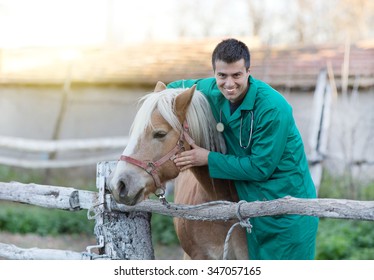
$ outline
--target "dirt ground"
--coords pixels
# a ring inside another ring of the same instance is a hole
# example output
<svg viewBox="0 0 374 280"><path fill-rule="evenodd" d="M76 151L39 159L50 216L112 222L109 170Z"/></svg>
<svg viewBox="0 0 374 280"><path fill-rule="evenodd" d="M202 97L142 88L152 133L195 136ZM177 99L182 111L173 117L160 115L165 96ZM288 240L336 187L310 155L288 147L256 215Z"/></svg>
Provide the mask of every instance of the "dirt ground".
<svg viewBox="0 0 374 280"><path fill-rule="evenodd" d="M33 234L15 234L4 232L0 232L0 243L12 244L18 247L26 249L30 248L51 249L56 249L69 250L77 252L81 252L85 251L87 246L96 244L95 237L91 237L82 235L62 235L54 237L55 236L41 236ZM182 249L178 245L170 246L164 246L155 244L154 247L155 255L155 259L160 260L175 260L182 259L183 255Z"/></svg>

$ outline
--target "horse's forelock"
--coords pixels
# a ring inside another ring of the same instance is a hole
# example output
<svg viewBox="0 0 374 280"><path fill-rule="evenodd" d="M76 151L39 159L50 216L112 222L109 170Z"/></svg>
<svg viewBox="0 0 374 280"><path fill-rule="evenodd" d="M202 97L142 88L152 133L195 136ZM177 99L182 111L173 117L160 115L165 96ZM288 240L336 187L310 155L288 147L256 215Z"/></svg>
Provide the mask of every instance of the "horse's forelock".
<svg viewBox="0 0 374 280"><path fill-rule="evenodd" d="M174 96L180 92L182 92L174 89L166 89L166 90L159 92L150 93L144 96L140 99L138 103L140 106L130 130L131 135L136 137L142 134L146 128L150 125L152 126L151 120L152 114L157 108L160 113L167 122L171 125L174 130L180 130L181 128L177 118L173 113L171 109L172 107Z"/></svg>
<svg viewBox="0 0 374 280"><path fill-rule="evenodd" d="M189 126L191 136L197 145L213 151L225 152L225 145L221 134L215 129L216 123L212 113L208 102L202 93L196 90L192 99L191 105L189 107L186 118ZM151 117L154 110L157 109L165 120L167 121L174 130L179 131L183 128L182 127L177 117L172 110L175 96L186 89L167 89L160 92L147 94L147 95L140 99L141 106L139 109L132 126L131 131L132 136L140 136L148 126L151 125Z"/></svg>

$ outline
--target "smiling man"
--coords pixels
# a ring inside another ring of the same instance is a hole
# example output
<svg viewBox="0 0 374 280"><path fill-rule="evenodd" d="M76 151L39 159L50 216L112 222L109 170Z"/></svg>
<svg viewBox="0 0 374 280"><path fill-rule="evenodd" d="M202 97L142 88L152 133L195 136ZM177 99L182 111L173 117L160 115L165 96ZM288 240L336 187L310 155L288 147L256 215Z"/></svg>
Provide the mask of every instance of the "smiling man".
<svg viewBox="0 0 374 280"><path fill-rule="evenodd" d="M303 198L316 198L316 191L310 174L302 140L294 120L291 107L281 94L265 83L252 77L250 73L250 54L246 45L242 42L235 39L227 39L217 45L212 55L212 64L215 77L203 79L175 81L167 86L173 88L190 87L196 84L198 90L205 94L211 106L214 116L218 123L217 130L223 133L226 142L228 153L222 154L206 150L193 144L193 149L181 153L175 160L175 164L184 170L193 166L207 165L212 178L228 179L234 182L240 199L250 202L271 200L288 196ZM318 226L318 217L290 215L251 218L252 232L247 234L247 241L250 259L314 259L316 234Z"/></svg>

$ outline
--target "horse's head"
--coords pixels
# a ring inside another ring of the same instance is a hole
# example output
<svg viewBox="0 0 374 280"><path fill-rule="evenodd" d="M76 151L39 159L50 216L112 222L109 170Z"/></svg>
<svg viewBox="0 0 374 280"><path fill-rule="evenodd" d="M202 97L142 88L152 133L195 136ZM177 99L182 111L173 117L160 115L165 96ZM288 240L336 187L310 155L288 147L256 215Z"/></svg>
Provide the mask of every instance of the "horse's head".
<svg viewBox="0 0 374 280"><path fill-rule="evenodd" d="M188 139L189 137L184 131L183 124L186 119L186 115L195 91L195 86L189 89L184 90L166 89L165 85L159 82L156 86L155 92L148 95L142 99L143 103L138 112L132 125L129 142L124 151L116 167L111 176L109 187L114 198L117 202L129 205L133 205L140 202L146 198L152 193L159 193L166 181L174 178L179 174L179 170L175 165L172 159L180 152L184 149L189 149Z"/></svg>

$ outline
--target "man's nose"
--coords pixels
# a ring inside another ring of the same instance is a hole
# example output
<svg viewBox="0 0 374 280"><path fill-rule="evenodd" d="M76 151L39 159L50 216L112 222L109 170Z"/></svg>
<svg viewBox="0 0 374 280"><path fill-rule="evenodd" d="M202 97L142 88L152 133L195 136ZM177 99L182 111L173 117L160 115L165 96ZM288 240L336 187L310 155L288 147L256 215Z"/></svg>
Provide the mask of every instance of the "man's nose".
<svg viewBox="0 0 374 280"><path fill-rule="evenodd" d="M232 77L227 77L225 84L226 84L226 87L232 87L236 84L235 83Z"/></svg>

